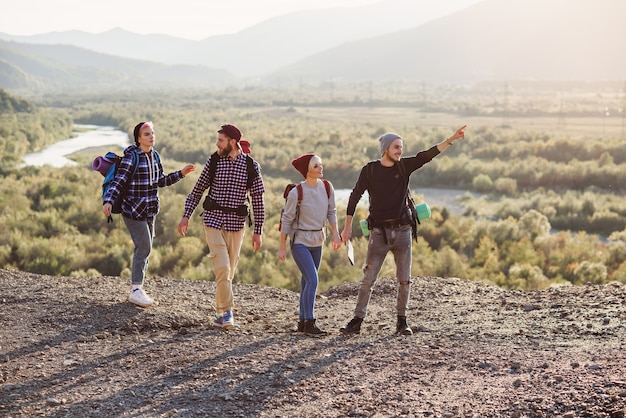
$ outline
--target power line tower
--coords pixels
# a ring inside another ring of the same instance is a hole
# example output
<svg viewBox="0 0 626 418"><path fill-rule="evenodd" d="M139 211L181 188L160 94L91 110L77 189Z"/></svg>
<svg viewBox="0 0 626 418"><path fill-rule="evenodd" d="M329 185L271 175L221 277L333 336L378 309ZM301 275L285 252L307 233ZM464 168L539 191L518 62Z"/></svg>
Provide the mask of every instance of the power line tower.
<svg viewBox="0 0 626 418"><path fill-rule="evenodd" d="M624 140L625 128L626 107L626 82L625 80L622 94L623 104L622 102L622 107L620 110L622 119L621 132L621 139Z"/></svg>
<svg viewBox="0 0 626 418"><path fill-rule="evenodd" d="M566 124L564 110L564 102L562 96L560 100L560 105L558 122L558 126L564 127Z"/></svg>
<svg viewBox="0 0 626 418"><path fill-rule="evenodd" d="M503 101L502 123L502 127L507 127L509 126L508 115L508 99L509 89L508 82L505 82L504 86Z"/></svg>

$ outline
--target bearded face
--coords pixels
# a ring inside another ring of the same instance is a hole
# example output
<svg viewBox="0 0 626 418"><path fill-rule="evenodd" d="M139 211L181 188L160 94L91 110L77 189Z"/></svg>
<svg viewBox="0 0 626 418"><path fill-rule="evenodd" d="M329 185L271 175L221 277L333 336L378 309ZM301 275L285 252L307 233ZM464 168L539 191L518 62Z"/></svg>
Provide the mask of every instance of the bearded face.
<svg viewBox="0 0 626 418"><path fill-rule="evenodd" d="M396 139L385 151L383 154L383 158L385 158L391 161L399 161L402 156L403 152L403 143L401 139Z"/></svg>
<svg viewBox="0 0 626 418"><path fill-rule="evenodd" d="M218 152L220 156L226 156L230 154L233 150L233 148L230 142L229 140L223 148L218 148Z"/></svg>
<svg viewBox="0 0 626 418"><path fill-rule="evenodd" d="M230 154L233 150L233 147L231 141L233 140L222 133L219 133L217 139L216 146L218 150L218 154L221 156L226 156Z"/></svg>

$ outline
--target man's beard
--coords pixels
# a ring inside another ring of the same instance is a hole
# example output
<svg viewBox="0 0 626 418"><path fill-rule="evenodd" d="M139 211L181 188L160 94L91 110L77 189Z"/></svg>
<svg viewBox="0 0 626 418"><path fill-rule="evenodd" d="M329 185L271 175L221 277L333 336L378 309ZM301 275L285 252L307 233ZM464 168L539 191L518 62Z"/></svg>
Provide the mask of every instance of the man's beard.
<svg viewBox="0 0 626 418"><path fill-rule="evenodd" d="M388 158L393 161L398 161L401 157L401 155L398 157L395 156L393 152L389 149L386 150L387 158Z"/></svg>
<svg viewBox="0 0 626 418"><path fill-rule="evenodd" d="M230 154L233 149L230 143L227 144L226 148L219 150L219 155L222 156L226 156Z"/></svg>

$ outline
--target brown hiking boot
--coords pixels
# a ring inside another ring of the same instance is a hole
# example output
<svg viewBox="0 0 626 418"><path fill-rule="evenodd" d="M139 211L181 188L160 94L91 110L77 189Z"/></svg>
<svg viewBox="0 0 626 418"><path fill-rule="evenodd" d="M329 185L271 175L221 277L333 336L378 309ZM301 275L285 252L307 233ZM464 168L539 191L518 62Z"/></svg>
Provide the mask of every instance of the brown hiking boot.
<svg viewBox="0 0 626 418"><path fill-rule="evenodd" d="M303 329L304 334L308 336L312 336L317 337L322 336L328 334L317 327L315 323L317 321L314 319L312 320L304 320Z"/></svg>
<svg viewBox="0 0 626 418"><path fill-rule="evenodd" d="M363 318L354 317L345 327L340 328L340 332L345 335L356 334L360 334L360 329L363 319Z"/></svg>

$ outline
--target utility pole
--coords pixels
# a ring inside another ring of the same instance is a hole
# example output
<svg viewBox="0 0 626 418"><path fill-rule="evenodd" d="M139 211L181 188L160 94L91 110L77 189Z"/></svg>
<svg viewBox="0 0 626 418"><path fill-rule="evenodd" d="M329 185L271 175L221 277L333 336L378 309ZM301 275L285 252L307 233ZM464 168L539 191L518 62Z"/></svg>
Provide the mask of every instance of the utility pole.
<svg viewBox="0 0 626 418"><path fill-rule="evenodd" d="M564 127L565 125L564 105L563 99L561 96L560 102L560 106L558 124L559 126Z"/></svg>
<svg viewBox="0 0 626 418"><path fill-rule="evenodd" d="M503 112L502 127L507 127L508 123L508 89L508 82L505 81L504 88L503 108Z"/></svg>
<svg viewBox="0 0 626 418"><path fill-rule="evenodd" d="M622 94L623 98L623 101L621 111L622 122L621 129L621 139L624 140L625 129L626 99L626 82L625 80Z"/></svg>

